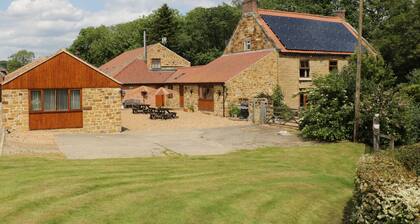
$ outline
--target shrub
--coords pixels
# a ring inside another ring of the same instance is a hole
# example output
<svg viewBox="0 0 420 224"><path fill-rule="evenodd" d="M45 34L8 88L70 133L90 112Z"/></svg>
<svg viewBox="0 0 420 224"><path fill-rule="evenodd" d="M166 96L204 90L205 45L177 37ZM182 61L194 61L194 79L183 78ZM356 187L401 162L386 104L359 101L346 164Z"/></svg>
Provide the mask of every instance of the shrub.
<svg viewBox="0 0 420 224"><path fill-rule="evenodd" d="M407 146L403 147L398 150L396 150L395 155L396 159L402 163L407 169L414 171L417 175L418 176L420 176L420 144L416 144L416 145Z"/></svg>
<svg viewBox="0 0 420 224"><path fill-rule="evenodd" d="M235 105L231 105L229 108L229 113L230 117L237 117L239 116L241 112L239 107Z"/></svg>
<svg viewBox="0 0 420 224"><path fill-rule="evenodd" d="M273 106L273 113L277 116L286 121L289 121L293 119L294 118L294 114L292 110L284 103L284 96L282 92L281 87L277 85L277 86L274 88L273 93L270 98L271 98Z"/></svg>
<svg viewBox="0 0 420 224"><path fill-rule="evenodd" d="M381 133L394 136L397 139L396 144L412 144L420 140L420 106L414 103L412 99L395 87L395 76L391 70L384 64L383 60L365 56L363 63L363 73L361 103L361 124L358 138L361 142L372 144L372 121L375 114L380 114ZM352 139L354 126L354 114L355 82L356 65L354 59L350 61L349 66L339 73L334 72L326 76L314 80L314 88L309 90L308 99L308 107L301 115L300 127L303 137L321 141L332 141L348 140ZM382 139L382 144L386 144L386 140Z"/></svg>
<svg viewBox="0 0 420 224"><path fill-rule="evenodd" d="M338 141L351 138L352 134L354 113L353 98L348 96L352 85L350 84L351 80L346 75L334 73L324 77L314 80L314 88L309 91L308 98L308 108L301 113L300 127L302 135L306 138L329 142Z"/></svg>
<svg viewBox="0 0 420 224"><path fill-rule="evenodd" d="M376 153L378 154L364 156L359 162L355 184L355 190L353 200L355 207L352 216L352 223L418 223L420 220L420 201L416 199L420 198L420 186L415 175L408 171L397 161L391 157L384 155L384 153Z"/></svg>

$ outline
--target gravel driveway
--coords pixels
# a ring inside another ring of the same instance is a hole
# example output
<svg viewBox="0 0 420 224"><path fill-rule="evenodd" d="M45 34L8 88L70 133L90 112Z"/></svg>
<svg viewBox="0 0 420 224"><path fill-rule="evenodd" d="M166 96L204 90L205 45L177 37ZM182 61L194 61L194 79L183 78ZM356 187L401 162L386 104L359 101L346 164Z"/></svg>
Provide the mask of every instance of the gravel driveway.
<svg viewBox="0 0 420 224"><path fill-rule="evenodd" d="M63 152L68 159L93 159L116 158L127 158L144 157L163 156L167 154L194 155L216 155L223 154L238 150L247 149L253 149L268 146L292 146L306 144L293 134L279 135L280 128L252 126L248 125L247 126L225 127L206 129L199 129L187 130L159 133L126 132L121 134L103 135L73 134L60 134L56 136L56 141L61 152Z"/></svg>

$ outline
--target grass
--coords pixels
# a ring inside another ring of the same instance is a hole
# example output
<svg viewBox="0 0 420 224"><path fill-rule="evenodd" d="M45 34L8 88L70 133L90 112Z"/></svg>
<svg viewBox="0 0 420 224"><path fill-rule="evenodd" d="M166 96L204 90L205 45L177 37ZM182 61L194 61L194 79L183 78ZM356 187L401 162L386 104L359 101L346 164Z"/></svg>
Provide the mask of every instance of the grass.
<svg viewBox="0 0 420 224"><path fill-rule="evenodd" d="M363 152L364 146L348 143L289 148L271 148L254 151L244 151L221 156L197 157L177 157L138 159L75 161L41 158L0 158L0 223L175 223L340 223L344 208L352 193L356 162Z"/></svg>

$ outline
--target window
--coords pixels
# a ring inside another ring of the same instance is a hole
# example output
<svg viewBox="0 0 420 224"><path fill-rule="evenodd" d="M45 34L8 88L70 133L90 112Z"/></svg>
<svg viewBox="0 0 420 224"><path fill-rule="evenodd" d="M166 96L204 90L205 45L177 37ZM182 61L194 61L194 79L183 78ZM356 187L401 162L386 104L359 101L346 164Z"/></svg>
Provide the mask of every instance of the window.
<svg viewBox="0 0 420 224"><path fill-rule="evenodd" d="M304 78L310 78L310 73L309 60L301 60L300 63L300 78L306 79Z"/></svg>
<svg viewBox="0 0 420 224"><path fill-rule="evenodd" d="M31 110L34 111L40 111L42 110L42 106L41 91L39 90L35 91L32 91L31 94Z"/></svg>
<svg viewBox="0 0 420 224"><path fill-rule="evenodd" d="M71 110L79 110L81 109L81 105L80 90L71 90L71 96L70 100L71 106Z"/></svg>
<svg viewBox="0 0 420 224"><path fill-rule="evenodd" d="M300 108L306 108L308 101L308 97L306 93L300 93Z"/></svg>
<svg viewBox="0 0 420 224"><path fill-rule="evenodd" d="M330 72L337 71L338 71L338 61L334 60L330 60L329 63L329 70Z"/></svg>
<svg viewBox="0 0 420 224"><path fill-rule="evenodd" d="M46 112L52 111L56 111L56 99L55 90L44 90L44 111L48 111Z"/></svg>
<svg viewBox="0 0 420 224"><path fill-rule="evenodd" d="M58 90L56 91L57 95L57 111L67 111L69 107L68 106L68 90Z"/></svg>
<svg viewBox="0 0 420 224"><path fill-rule="evenodd" d="M152 59L152 70L160 70L161 68L161 59Z"/></svg>
<svg viewBox="0 0 420 224"><path fill-rule="evenodd" d="M200 92L199 90L200 96L200 100L213 100L214 95L214 91L213 87L209 86L202 86L204 87L200 87Z"/></svg>
<svg viewBox="0 0 420 224"><path fill-rule="evenodd" d="M248 38L244 41L244 51L250 51L252 47L251 40L252 39Z"/></svg>
<svg viewBox="0 0 420 224"><path fill-rule="evenodd" d="M65 112L75 110L81 110L81 90L56 89L46 89L44 90L31 90L30 93L31 98L30 107L30 112Z"/></svg>

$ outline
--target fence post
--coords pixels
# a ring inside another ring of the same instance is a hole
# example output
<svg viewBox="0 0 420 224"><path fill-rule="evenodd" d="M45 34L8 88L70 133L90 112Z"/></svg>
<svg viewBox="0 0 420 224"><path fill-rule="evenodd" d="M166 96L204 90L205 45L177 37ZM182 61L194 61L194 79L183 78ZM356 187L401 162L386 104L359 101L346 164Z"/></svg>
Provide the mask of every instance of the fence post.
<svg viewBox="0 0 420 224"><path fill-rule="evenodd" d="M373 119L373 142L374 150L377 151L380 149L380 127L379 114L375 114L374 118Z"/></svg>

